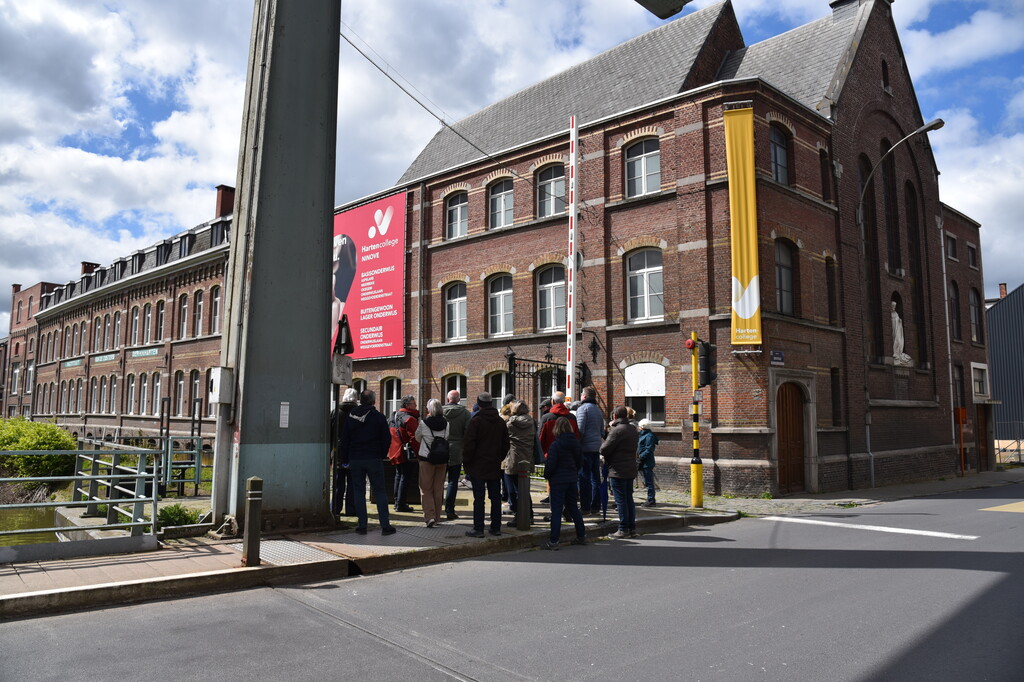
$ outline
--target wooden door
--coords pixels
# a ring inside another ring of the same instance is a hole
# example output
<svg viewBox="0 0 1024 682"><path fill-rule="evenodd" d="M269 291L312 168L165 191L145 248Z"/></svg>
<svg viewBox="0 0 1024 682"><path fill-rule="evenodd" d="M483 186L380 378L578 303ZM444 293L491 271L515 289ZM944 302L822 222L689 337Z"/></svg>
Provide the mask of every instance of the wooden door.
<svg viewBox="0 0 1024 682"><path fill-rule="evenodd" d="M779 492L783 494L805 491L804 456L804 402L801 389L793 383L786 383L779 387L776 404L777 425L776 430L778 461L778 474Z"/></svg>

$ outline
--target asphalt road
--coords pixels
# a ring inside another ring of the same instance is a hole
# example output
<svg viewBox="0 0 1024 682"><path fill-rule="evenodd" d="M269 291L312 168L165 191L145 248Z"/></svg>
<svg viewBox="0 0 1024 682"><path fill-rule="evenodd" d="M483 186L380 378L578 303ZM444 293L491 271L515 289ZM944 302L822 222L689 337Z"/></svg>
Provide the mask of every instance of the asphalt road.
<svg viewBox="0 0 1024 682"><path fill-rule="evenodd" d="M1023 680L1024 671L1024 484L782 519L759 519L551 551L529 551L316 585L249 591L0 623L0 680L135 679L216 680L634 680Z"/></svg>

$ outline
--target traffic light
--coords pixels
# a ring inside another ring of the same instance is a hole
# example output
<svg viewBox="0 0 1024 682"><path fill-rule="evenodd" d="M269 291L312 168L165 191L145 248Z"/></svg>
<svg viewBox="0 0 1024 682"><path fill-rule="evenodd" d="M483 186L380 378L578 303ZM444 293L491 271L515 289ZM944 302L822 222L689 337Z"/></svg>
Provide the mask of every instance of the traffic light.
<svg viewBox="0 0 1024 682"><path fill-rule="evenodd" d="M698 351L698 387L709 386L717 377L716 368L715 347L703 340L696 342L699 344Z"/></svg>

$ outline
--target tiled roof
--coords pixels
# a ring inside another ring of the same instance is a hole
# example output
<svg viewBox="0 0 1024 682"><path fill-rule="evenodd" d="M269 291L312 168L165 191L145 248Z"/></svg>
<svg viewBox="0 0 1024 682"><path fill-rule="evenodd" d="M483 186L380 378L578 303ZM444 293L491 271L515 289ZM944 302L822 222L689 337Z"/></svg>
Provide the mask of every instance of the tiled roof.
<svg viewBox="0 0 1024 682"><path fill-rule="evenodd" d="M453 125L461 134L489 153L494 153L567 130L570 114L582 124L673 95L679 92L711 30L723 12L733 13L729 1L723 1L652 30L491 105ZM397 183L404 184L481 158L483 154L444 126L420 153Z"/></svg>

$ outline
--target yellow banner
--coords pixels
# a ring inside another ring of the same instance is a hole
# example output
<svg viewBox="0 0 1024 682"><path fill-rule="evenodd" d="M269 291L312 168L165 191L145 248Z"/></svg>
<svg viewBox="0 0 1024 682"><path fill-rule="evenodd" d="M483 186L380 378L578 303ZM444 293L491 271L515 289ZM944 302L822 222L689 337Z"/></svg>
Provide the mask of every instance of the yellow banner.
<svg viewBox="0 0 1024 682"><path fill-rule="evenodd" d="M747 108L731 110L724 113L731 226L732 280L732 345L762 344L757 237L757 214L754 154L753 109Z"/></svg>

